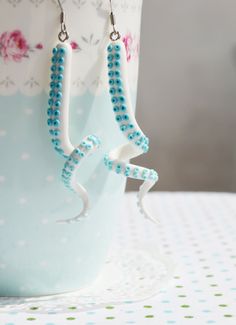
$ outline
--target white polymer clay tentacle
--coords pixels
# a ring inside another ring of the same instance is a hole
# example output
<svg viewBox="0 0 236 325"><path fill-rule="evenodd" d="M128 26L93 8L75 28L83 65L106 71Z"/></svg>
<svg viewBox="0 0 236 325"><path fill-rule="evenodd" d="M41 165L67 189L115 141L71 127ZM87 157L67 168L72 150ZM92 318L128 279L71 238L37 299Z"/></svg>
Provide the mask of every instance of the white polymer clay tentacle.
<svg viewBox="0 0 236 325"><path fill-rule="evenodd" d="M138 204L140 211L146 218L155 223L158 223L157 219L151 216L146 210L143 203L144 197L147 193L155 184L158 180L158 175L156 171L134 165L129 163L129 160L149 151L149 139L144 134L140 128L135 118L134 112L130 95L127 74L127 64L125 47L122 41L118 40L110 43L107 49L108 54L107 58L108 64L108 73L111 99L116 120L123 135L128 139L129 143L114 149L105 156L104 162L108 169L130 178L138 179L143 181L138 193Z"/></svg>
<svg viewBox="0 0 236 325"><path fill-rule="evenodd" d="M55 149L62 157L66 159L62 173L62 179L66 187L79 194L83 202L83 208L79 215L71 219L58 221L61 223L70 223L74 221L79 221L81 218L86 216L89 208L89 200L87 191L81 184L77 182L76 175L82 160L91 154L99 147L100 143L99 139L94 135L90 135L84 138L80 144L75 148L70 140L69 133L69 111L71 70L72 49L69 43L59 43L53 50L51 73L51 78L49 100L48 102L49 106L47 113L48 119L49 132L51 136L51 141Z"/></svg>

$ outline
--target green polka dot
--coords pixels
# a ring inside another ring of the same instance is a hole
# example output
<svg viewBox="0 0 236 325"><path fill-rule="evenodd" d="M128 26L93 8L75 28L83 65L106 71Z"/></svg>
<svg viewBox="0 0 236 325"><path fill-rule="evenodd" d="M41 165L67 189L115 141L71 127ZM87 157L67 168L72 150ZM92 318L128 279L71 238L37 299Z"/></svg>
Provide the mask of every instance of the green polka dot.
<svg viewBox="0 0 236 325"><path fill-rule="evenodd" d="M219 296L219 297L224 295L220 293L216 293L218 294L214 294L214 296Z"/></svg>
<svg viewBox="0 0 236 325"><path fill-rule="evenodd" d="M105 308L109 310L116 308L113 306L106 306Z"/></svg>
<svg viewBox="0 0 236 325"><path fill-rule="evenodd" d="M187 305L181 305L182 308L189 308L191 306Z"/></svg>
<svg viewBox="0 0 236 325"><path fill-rule="evenodd" d="M154 318L154 315L146 315L145 318Z"/></svg>
<svg viewBox="0 0 236 325"><path fill-rule="evenodd" d="M219 304L220 307L227 307L227 305L225 304Z"/></svg>
<svg viewBox="0 0 236 325"><path fill-rule="evenodd" d="M215 284L212 284L209 286L213 287L217 287L219 285Z"/></svg>
<svg viewBox="0 0 236 325"><path fill-rule="evenodd" d="M76 318L74 317L68 317L65 319L70 320L76 320Z"/></svg>
<svg viewBox="0 0 236 325"><path fill-rule="evenodd" d="M67 308L70 310L76 310L77 308L78 307L72 306Z"/></svg>
<svg viewBox="0 0 236 325"><path fill-rule="evenodd" d="M174 279L180 279L180 276L174 276Z"/></svg>
<svg viewBox="0 0 236 325"><path fill-rule="evenodd" d="M205 276L208 278L214 277L215 276L210 274Z"/></svg>
<svg viewBox="0 0 236 325"><path fill-rule="evenodd" d="M106 317L107 320L112 320L116 318L112 316L111 316Z"/></svg>
<svg viewBox="0 0 236 325"><path fill-rule="evenodd" d="M224 317L229 318L233 317L233 315L227 314L225 314Z"/></svg>
<svg viewBox="0 0 236 325"><path fill-rule="evenodd" d="M30 310L38 310L40 308L38 307L32 306L34 307L30 307Z"/></svg>
<svg viewBox="0 0 236 325"><path fill-rule="evenodd" d="M32 317L27 318L28 321L33 321L37 319L33 317Z"/></svg>
<svg viewBox="0 0 236 325"><path fill-rule="evenodd" d="M178 295L178 297L183 298L187 297L185 296L187 295Z"/></svg>
<svg viewBox="0 0 236 325"><path fill-rule="evenodd" d="M195 318L192 316L184 316L184 318L189 319Z"/></svg>
<svg viewBox="0 0 236 325"><path fill-rule="evenodd" d="M183 288L183 286L179 285L177 286L175 287L177 288Z"/></svg>
<svg viewBox="0 0 236 325"><path fill-rule="evenodd" d="M149 309L147 308L152 308L152 306L150 305L145 305L142 307Z"/></svg>

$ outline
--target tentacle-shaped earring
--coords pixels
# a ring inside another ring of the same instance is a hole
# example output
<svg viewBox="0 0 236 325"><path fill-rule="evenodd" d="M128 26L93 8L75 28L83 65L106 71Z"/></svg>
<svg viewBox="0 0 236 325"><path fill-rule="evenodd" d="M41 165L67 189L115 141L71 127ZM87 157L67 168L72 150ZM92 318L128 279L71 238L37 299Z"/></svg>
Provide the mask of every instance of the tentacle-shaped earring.
<svg viewBox="0 0 236 325"><path fill-rule="evenodd" d="M121 146L111 151L105 156L104 161L108 169L125 176L131 178L139 179L144 181L139 190L138 195L138 205L142 214L154 223L158 222L155 218L149 215L143 205L143 198L158 180L158 175L156 171L130 164L128 161L133 158L145 153L149 150L149 139L144 134L137 123L135 118L130 95L127 74L127 69L126 50L123 43L120 39L121 38L120 34L115 27L115 17L112 8L111 0L110 0L111 12L110 17L113 30L110 35L111 42L107 48L107 62L110 92L115 118L119 125L120 130L127 139L128 139L129 143Z"/></svg>
<svg viewBox="0 0 236 325"><path fill-rule="evenodd" d="M58 36L60 42L53 48L53 52L51 70L51 77L49 99L48 101L49 107L47 111L48 118L47 123L49 127L49 132L51 136L51 141L55 149L60 155L66 159L62 173L62 179L66 187L79 194L83 202L83 208L79 215L71 219L59 221L61 223L70 223L74 221L79 221L83 217L87 216L87 212L89 208L89 200L87 191L82 185L77 182L76 175L82 161L96 150L97 150L100 144L100 140L94 135L86 136L78 146L74 147L70 140L69 133L69 99L70 93L69 91L71 75L71 71L72 49L69 43L66 42L69 38L65 23L65 15L60 0L58 1L61 11L61 30Z"/></svg>

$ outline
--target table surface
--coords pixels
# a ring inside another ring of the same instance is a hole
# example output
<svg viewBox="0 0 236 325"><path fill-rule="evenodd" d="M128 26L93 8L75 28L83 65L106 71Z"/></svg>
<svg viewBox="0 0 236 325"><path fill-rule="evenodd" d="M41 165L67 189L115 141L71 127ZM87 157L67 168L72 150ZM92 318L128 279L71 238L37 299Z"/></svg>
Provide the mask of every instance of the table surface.
<svg viewBox="0 0 236 325"><path fill-rule="evenodd" d="M146 199L146 203L160 219L160 226L157 228L140 216L136 211L134 193L126 194L123 212L121 216L115 239L121 246L128 242L133 249L141 243L150 248L158 242L162 253L174 261L176 266L172 280L166 288L162 289L160 293L148 299L137 302L128 300L120 304L111 304L92 310L81 312L72 309L60 314L55 313L40 314L9 311L0 313L0 325L17 325L21 324L50 325L79 324L83 325L112 324L136 324L140 325L153 324L175 324L180 325L189 324L212 324L225 325L236 324L236 194L222 193L174 193L164 192L162 193L150 193Z"/></svg>

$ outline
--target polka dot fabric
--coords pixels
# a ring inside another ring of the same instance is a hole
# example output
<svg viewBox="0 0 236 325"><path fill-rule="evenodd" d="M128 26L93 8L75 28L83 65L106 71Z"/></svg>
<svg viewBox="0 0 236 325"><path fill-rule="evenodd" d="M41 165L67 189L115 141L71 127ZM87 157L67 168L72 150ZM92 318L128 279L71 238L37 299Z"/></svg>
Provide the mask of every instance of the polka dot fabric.
<svg viewBox="0 0 236 325"><path fill-rule="evenodd" d="M157 295L150 297L153 293L151 289L147 294L148 299L139 301L127 299L119 303L109 303L98 306L91 304L83 312L79 312L80 308L79 299L62 312L58 312L52 309L45 313L40 312L40 303L33 302L27 310L19 311L19 305L7 312L0 313L0 325L32 324L49 325L79 324L83 325L112 324L136 324L140 325L151 324L196 324L200 325L207 324L216 324L221 325L236 324L236 271L236 256L235 252L236 242L236 194L182 193L151 193L147 198L147 203L159 217L161 223L158 230L139 216L136 211L135 194L126 194L125 209L120 219L120 223L114 245L118 251L127 247L134 252L140 251L140 245L144 247L148 256L150 250L155 250L160 247L162 253L174 261L176 266L171 283ZM138 276L145 279L142 267L140 273L136 273L134 283L143 281Z"/></svg>

